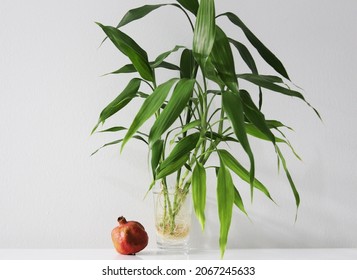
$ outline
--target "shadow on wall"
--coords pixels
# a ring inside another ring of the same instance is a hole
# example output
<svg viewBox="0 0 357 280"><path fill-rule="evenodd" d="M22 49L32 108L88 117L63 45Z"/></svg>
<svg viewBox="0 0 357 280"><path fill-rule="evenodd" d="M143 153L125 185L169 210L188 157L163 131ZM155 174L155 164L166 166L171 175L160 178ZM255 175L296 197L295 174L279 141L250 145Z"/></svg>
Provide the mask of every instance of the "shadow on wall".
<svg viewBox="0 0 357 280"><path fill-rule="evenodd" d="M357 231L354 215L351 211L355 198L351 197L347 202L341 189L332 187L333 182L325 182L323 178L328 178L321 163L321 157L314 155L313 159L309 159L310 165L305 168L306 172L298 175L300 179L298 183L302 201L299 209L297 222L290 214L295 212L295 205L277 198L279 206L272 205L265 209L263 205L253 204L248 212L251 222L237 210L234 210L227 248L350 248L356 246L355 235ZM219 231L218 215L214 199L212 198L207 200L206 213L206 227L204 233L194 216L193 220L193 233L190 240L192 248L209 249L218 249ZM353 187L352 182L341 178L340 183L349 194L354 192L348 189ZM320 182L312 186L313 182Z"/></svg>

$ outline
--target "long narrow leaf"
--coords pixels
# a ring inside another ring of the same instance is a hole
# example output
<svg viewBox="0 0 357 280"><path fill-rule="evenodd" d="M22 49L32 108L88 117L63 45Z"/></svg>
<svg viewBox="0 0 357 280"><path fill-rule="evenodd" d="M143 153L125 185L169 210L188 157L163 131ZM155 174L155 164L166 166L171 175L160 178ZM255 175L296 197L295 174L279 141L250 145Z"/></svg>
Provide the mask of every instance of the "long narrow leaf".
<svg viewBox="0 0 357 280"><path fill-rule="evenodd" d="M144 102L133 121L124 138L121 149L122 150L127 142L142 125L161 107L169 93L172 87L177 80L178 79L170 79L170 80L160 85L156 89L150 96L146 98Z"/></svg>
<svg viewBox="0 0 357 280"><path fill-rule="evenodd" d="M192 176L192 192L193 204L196 216L201 224L202 230L204 230L205 224L205 217L206 195L206 171L202 164L198 163L197 163L193 171Z"/></svg>
<svg viewBox="0 0 357 280"><path fill-rule="evenodd" d="M148 141L143 138L142 136L138 135L134 135L132 138L139 140L143 142L148 145Z"/></svg>
<svg viewBox="0 0 357 280"><path fill-rule="evenodd" d="M274 83L278 83L285 84L284 81L280 77L272 75L264 75L260 74L259 76L261 76L259 77L269 82Z"/></svg>
<svg viewBox="0 0 357 280"><path fill-rule="evenodd" d="M212 131L207 131L205 134L205 136L209 139L215 140L219 139L221 143L222 142L234 142L238 143L240 142L236 139L232 137L226 136Z"/></svg>
<svg viewBox="0 0 357 280"><path fill-rule="evenodd" d="M114 126L116 127L112 127L104 130L99 131L97 131L102 133L107 132L116 132L124 130L128 129L127 128L122 126Z"/></svg>
<svg viewBox="0 0 357 280"><path fill-rule="evenodd" d="M271 141L271 139L253 124L251 123L245 123L245 129L247 133L248 134L257 138L268 141ZM285 143L285 140L278 137L275 137L275 142L280 143Z"/></svg>
<svg viewBox="0 0 357 280"><path fill-rule="evenodd" d="M177 2L179 2L183 7L191 12L195 15L197 14L198 9L199 5L198 0L177 0Z"/></svg>
<svg viewBox="0 0 357 280"><path fill-rule="evenodd" d="M215 82L221 88L222 88L226 85L225 84L222 79L221 79L219 74L215 68L215 66L212 61L212 53L211 56L207 59L203 70L204 70L205 77Z"/></svg>
<svg viewBox="0 0 357 280"><path fill-rule="evenodd" d="M250 42L256 49L264 60L276 71L283 76L288 79L290 79L285 69L285 68L279 59L264 45L236 15L230 12L229 12L222 14L218 16L227 16L228 19L242 30L247 38Z"/></svg>
<svg viewBox="0 0 357 280"><path fill-rule="evenodd" d="M242 99L243 103L243 107L245 115L249 120L251 122L273 143L274 146L275 144L275 137L273 133L270 130L266 122L264 114L256 107L248 92L244 90L240 90L240 95Z"/></svg>
<svg viewBox="0 0 357 280"><path fill-rule="evenodd" d="M194 127L199 127L201 123L201 121L200 120L196 120L194 121L193 121L183 126L181 132L179 133L184 133L191 129L196 128Z"/></svg>
<svg viewBox="0 0 357 280"><path fill-rule="evenodd" d="M298 210L300 203L300 197L290 173L287 166L286 161L278 146L276 146L276 150L280 159L285 172L292 190L294 195L295 200L297 209Z"/></svg>
<svg viewBox="0 0 357 280"><path fill-rule="evenodd" d="M222 259L223 258L228 238L228 234L231 222L234 200L234 187L230 172L226 167L222 161L221 161L217 176L217 198L218 210L220 225L220 235L219 242Z"/></svg>
<svg viewBox="0 0 357 280"><path fill-rule="evenodd" d="M151 152L152 152L151 157L151 165L154 179L155 179L156 169L161 159L163 150L163 145L164 141L162 140L158 140L152 145Z"/></svg>
<svg viewBox="0 0 357 280"><path fill-rule="evenodd" d="M119 23L116 28L120 28L126 25L131 22L142 18L157 9L164 6L173 6L180 9L184 11L184 10L181 6L177 4L170 3L168 4L146 5L136 8L132 9L127 12ZM178 1L182 6L190 11L195 14L197 13L198 7L198 1L196 0L178 0Z"/></svg>
<svg viewBox="0 0 357 280"><path fill-rule="evenodd" d="M104 75L115 74L120 74L133 73L137 72L137 71L133 64L129 64L125 65L119 69ZM162 61L162 62L154 66L153 65L154 62L150 62L150 66L153 68L164 68L166 69L180 71L180 67L171 63L164 61Z"/></svg>
<svg viewBox="0 0 357 280"><path fill-rule="evenodd" d="M122 139L118 139L120 140L116 140L105 144L93 152L91 155L92 156L102 149L109 146L118 144L122 142L124 140Z"/></svg>
<svg viewBox="0 0 357 280"><path fill-rule="evenodd" d="M248 183L250 183L250 176L249 171L244 168L228 151L221 149L217 151L220 157L228 168L231 170L243 180ZM273 200L268 190L259 180L255 178L253 184L254 187L259 190L266 195L269 199Z"/></svg>
<svg viewBox="0 0 357 280"><path fill-rule="evenodd" d="M155 67L158 68L164 68L170 70L174 70L179 71L181 70L180 67L174 64L164 61L162 62Z"/></svg>
<svg viewBox="0 0 357 280"><path fill-rule="evenodd" d="M248 215L245 209L243 201L239 192L235 186L234 189L234 203L244 214L248 216Z"/></svg>
<svg viewBox="0 0 357 280"><path fill-rule="evenodd" d="M197 15L195 26L193 41L193 53L196 60L199 64L203 67L212 50L215 39L216 28L215 21L215 7L214 0L201 0L198 10Z"/></svg>
<svg viewBox="0 0 357 280"><path fill-rule="evenodd" d="M243 44L231 38L228 38L229 42L233 44L239 52L241 57L252 72L254 74L258 74L258 72L256 64L253 57L247 47Z"/></svg>
<svg viewBox="0 0 357 280"><path fill-rule="evenodd" d="M150 143L156 142L161 136L175 121L179 116L186 106L192 95L193 89L196 80L181 79L177 84L169 101L165 108L156 120L151 129L149 139Z"/></svg>
<svg viewBox="0 0 357 280"><path fill-rule="evenodd" d="M283 87L274 83L278 80L273 81L272 83L272 79L274 79L274 76L264 76L252 74L241 74L236 76L239 78L244 79L248 81L261 87L266 88L272 91L281 93L285 95L296 97L302 99L307 105L313 109L317 116L321 119L321 117L319 113L311 104L306 101L304 97L300 92Z"/></svg>
<svg viewBox="0 0 357 280"><path fill-rule="evenodd" d="M186 49L182 52L181 56L180 63L181 74L180 72L181 78L187 78L189 79L194 78L196 77L197 69L197 65L195 60L193 54L192 50Z"/></svg>
<svg viewBox="0 0 357 280"><path fill-rule="evenodd" d="M111 102L104 108L100 114L100 116L97 124L93 130L92 129L92 133L96 130L100 123L104 123L106 119L107 119L119 111L123 108L134 98L138 91L141 83L141 79L133 78L129 83L123 91Z"/></svg>
<svg viewBox="0 0 357 280"><path fill-rule="evenodd" d="M143 79L150 81L154 81L153 72L148 61L148 57L146 52L130 37L124 33L114 27L109 26L105 26L99 23L97 23L102 29L117 48L125 55L130 59L136 69L139 73Z"/></svg>
<svg viewBox="0 0 357 280"><path fill-rule="evenodd" d="M141 7L135 8L128 11L124 16L119 23L116 28L120 28L127 24L131 22L139 19L144 17L148 14L157 9L163 6L169 5L167 4L159 4L157 5L145 5Z"/></svg>
<svg viewBox="0 0 357 280"><path fill-rule="evenodd" d="M200 133L194 133L183 138L178 142L169 155L158 167L157 174L156 178L159 179L171 174L181 168L188 159L189 157L189 153L195 148L200 136Z"/></svg>
<svg viewBox="0 0 357 280"><path fill-rule="evenodd" d="M105 144L93 152L91 155L92 156L102 149L106 147L114 145L119 144L124 140L122 139L118 139L120 140L116 140ZM136 136L133 136L133 138L144 142L144 143L148 144L148 142L142 137L138 135L134 135Z"/></svg>
<svg viewBox="0 0 357 280"><path fill-rule="evenodd" d="M123 66L117 70L114 71L106 74L104 75L115 74L120 74L133 73L137 72L137 71L133 64L127 64Z"/></svg>
<svg viewBox="0 0 357 280"><path fill-rule="evenodd" d="M152 64L151 66L154 68L155 68L163 62L168 56L174 52L176 52L181 49L186 47L182 46L175 46L172 50L165 52L159 55Z"/></svg>
<svg viewBox="0 0 357 280"><path fill-rule="evenodd" d="M254 84L270 90L294 97L297 97L305 101L304 97L300 92L283 87L272 82L267 79L263 76L258 75L254 74L250 74L246 73L248 74L243 74L237 75L238 78L246 80Z"/></svg>
<svg viewBox="0 0 357 280"><path fill-rule="evenodd" d="M275 120L266 120L267 123L270 128L275 128L275 129L277 128L284 127L290 130L294 130L290 127L285 125L279 121Z"/></svg>
<svg viewBox="0 0 357 280"><path fill-rule="evenodd" d="M173 140L172 144L175 141L176 137L177 137L181 134L186 135L188 131L194 128L199 127L200 127L201 123L201 121L200 120L197 120L193 121L183 126L180 132L175 135L172 140Z"/></svg>
<svg viewBox="0 0 357 280"><path fill-rule="evenodd" d="M272 140L265 136L267 135L263 133L253 124L246 123L245 126L246 132L250 135L263 140L270 141ZM295 150L294 148L284 135L283 135L286 140L283 139L275 136L275 142L278 143L283 143L287 145L291 150L294 155L295 155L297 159L301 160L301 158ZM278 131L281 133L282 133L279 129Z"/></svg>
<svg viewBox="0 0 357 280"><path fill-rule="evenodd" d="M232 92L224 92L222 95L223 106L228 117L232 125L234 132L248 156L250 161L250 175L251 195L252 200L253 198L253 190L255 174L255 166L254 157L249 144L245 128L244 121L244 117L242 101L239 95Z"/></svg>
<svg viewBox="0 0 357 280"><path fill-rule="evenodd" d="M160 167L161 169L165 168L165 165L176 160L189 153L195 148L197 143L199 139L200 133L197 132L189 135L183 138L178 142L169 155L161 164Z"/></svg>
<svg viewBox="0 0 357 280"><path fill-rule="evenodd" d="M230 38L229 39L229 40L237 49L239 51L240 55L245 62L248 67L249 67L253 74L258 74L258 72L254 59L248 49L245 45L237 41ZM262 89L259 86L259 109L261 109L263 101Z"/></svg>
<svg viewBox="0 0 357 280"><path fill-rule="evenodd" d="M156 172L156 180L164 178L175 172L184 166L185 164L189 159L189 155L187 154L185 154L173 161L163 161L164 165L160 165L157 171Z"/></svg>
<svg viewBox="0 0 357 280"><path fill-rule="evenodd" d="M238 85L235 70L234 60L231 48L227 37L223 30L217 26L216 29L216 35L214 44L211 56L213 65L214 65L217 71L219 76L231 91L238 93Z"/></svg>

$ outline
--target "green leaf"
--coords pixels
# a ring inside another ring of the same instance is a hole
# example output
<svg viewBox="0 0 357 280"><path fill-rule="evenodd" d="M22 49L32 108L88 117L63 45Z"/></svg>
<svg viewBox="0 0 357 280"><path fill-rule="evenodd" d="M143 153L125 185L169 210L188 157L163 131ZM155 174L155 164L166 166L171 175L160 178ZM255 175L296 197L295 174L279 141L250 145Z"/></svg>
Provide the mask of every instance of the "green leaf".
<svg viewBox="0 0 357 280"><path fill-rule="evenodd" d="M184 8L189 10L194 13L198 8L198 4L197 0L187 0L185 1L177 1L179 2L183 2L181 6L177 4L173 3L165 4L149 5L145 5L131 10L126 13L116 28L120 28L129 23L136 20L140 19L144 17L153 11L161 7L166 6L173 6L183 11L188 19L190 18ZM184 7L183 9L182 6Z"/></svg>
<svg viewBox="0 0 357 280"><path fill-rule="evenodd" d="M264 76L252 74L243 74L237 75L238 78L246 80L254 84L264 88L290 96L297 97L305 101L305 99L301 93L278 85L272 82Z"/></svg>
<svg viewBox="0 0 357 280"><path fill-rule="evenodd" d="M257 128L254 124L250 123L245 123L245 129L247 133L248 134L257 138L268 141L271 141L271 139ZM286 143L284 142L286 141L278 137L275 137L275 142L279 143L280 142Z"/></svg>
<svg viewBox="0 0 357 280"><path fill-rule="evenodd" d="M195 25L193 41L193 53L196 60L199 64L203 67L212 50L215 39L216 28L215 21L215 9L214 0L201 0L199 6Z"/></svg>
<svg viewBox="0 0 357 280"><path fill-rule="evenodd" d="M214 65L217 71L219 76L231 91L238 93L238 85L236 76L235 71L234 60L231 48L227 37L225 33L217 25L216 30L216 36L211 56L213 65Z"/></svg>
<svg viewBox="0 0 357 280"><path fill-rule="evenodd" d="M272 75L260 75L262 74L258 75L263 79L269 82L274 83L278 83L285 84L283 80L282 79L282 78Z"/></svg>
<svg viewBox="0 0 357 280"><path fill-rule="evenodd" d="M172 125L179 116L186 106L192 95L193 90L195 82L195 79L189 80L185 79L181 79L177 84L172 94L172 95L165 108L156 120L151 129L149 138L149 142L152 143L156 142L156 140L160 139L161 135Z"/></svg>
<svg viewBox="0 0 357 280"><path fill-rule="evenodd" d="M228 238L228 234L231 222L232 217L232 213L234 201L234 187L231 175L229 171L224 164L223 161L221 161L217 176L217 196L218 210L220 225L220 235L219 242L222 259L223 258Z"/></svg>
<svg viewBox="0 0 357 280"><path fill-rule="evenodd" d="M157 64L156 68L164 68L170 70L175 70L179 71L181 70L179 66L178 68L178 66L168 62L164 61L162 62L158 65Z"/></svg>
<svg viewBox="0 0 357 280"><path fill-rule="evenodd" d="M240 96L232 92L223 92L222 99L223 107L232 125L234 132L248 156L250 161L250 176L251 194L252 199L253 197L253 192L255 168L254 157L249 144L245 128L244 119L243 108L242 101Z"/></svg>
<svg viewBox="0 0 357 280"><path fill-rule="evenodd" d="M198 0L177 0L177 2L179 2L183 7L191 12L195 15L197 14L198 9L199 5Z"/></svg>
<svg viewBox="0 0 357 280"><path fill-rule="evenodd" d="M182 46L175 46L172 50L165 52L159 55L152 64L152 67L155 68L163 62L168 56L174 52L176 52L181 49L186 47Z"/></svg>
<svg viewBox="0 0 357 280"><path fill-rule="evenodd" d="M206 171L202 164L198 162L195 167L192 174L192 194L193 204L196 216L201 224L202 230L204 230L205 224L205 216L206 194Z"/></svg>
<svg viewBox="0 0 357 280"><path fill-rule="evenodd" d="M243 44L230 38L229 37L229 41L236 47L240 54L240 55L252 72L254 74L258 74L258 72L254 59L246 46ZM263 98L261 87L259 87L259 110L260 110L262 106Z"/></svg>
<svg viewBox="0 0 357 280"><path fill-rule="evenodd" d="M181 75L181 78L189 78L187 79L195 78L197 73L197 65L195 59L194 59L192 50L186 49L182 52L180 62Z"/></svg>
<svg viewBox="0 0 357 280"><path fill-rule="evenodd" d="M131 22L139 19L144 17L148 14L157 9L163 6L169 5L167 4L159 4L157 5L144 5L144 6L132 9L127 12L119 23L116 28L118 28L122 27L127 24Z"/></svg>
<svg viewBox="0 0 357 280"><path fill-rule="evenodd" d="M124 140L122 139L118 139L120 140L116 140L105 144L93 152L91 155L92 156L102 149L106 147L114 145L119 144ZM146 142L144 143L148 144L146 140L142 137L138 135L136 135L132 137L134 138L141 141Z"/></svg>
<svg viewBox="0 0 357 280"><path fill-rule="evenodd" d="M194 121L193 121L183 126L181 132L179 133L184 133L193 128L198 127L201 125L201 121L200 120L196 120Z"/></svg>
<svg viewBox="0 0 357 280"><path fill-rule="evenodd" d="M236 15L230 12L219 15L220 16L227 16L227 17L231 22L239 27L243 32L251 44L254 46L261 56L273 69L286 78L290 80L290 79L285 69L285 68L279 59L264 45Z"/></svg>
<svg viewBox="0 0 357 280"><path fill-rule="evenodd" d="M276 146L276 150L279 158L280 158L283 167L289 182L294 195L295 200L297 209L298 210L300 203L300 197L293 180L289 171L287 167L286 161L283 155L278 147L279 146Z"/></svg>
<svg viewBox="0 0 357 280"><path fill-rule="evenodd" d="M205 138L206 137L215 141L215 140L219 139L221 143L222 142L234 142L238 143L240 142L236 139L235 138L223 135L216 132L211 131L207 131L205 134Z"/></svg>
<svg viewBox="0 0 357 280"><path fill-rule="evenodd" d="M234 189L234 203L244 214L248 216L248 215L245 209L244 204L239 192L235 186Z"/></svg>
<svg viewBox="0 0 357 280"><path fill-rule="evenodd" d="M286 136L285 135L280 129L276 128L275 129L284 137L285 141L284 143L286 143L290 148L296 157L301 161L303 160L300 157L295 151L293 147Z"/></svg>
<svg viewBox="0 0 357 280"><path fill-rule="evenodd" d="M119 69L104 75L115 74L133 73L137 72L133 64L128 64L126 65L125 65ZM180 71L180 67L171 63L164 61L161 62L153 67L153 63L155 62L150 62L150 66L153 68L164 68L171 70L175 70Z"/></svg>
<svg viewBox="0 0 357 280"><path fill-rule="evenodd" d="M159 165L156 178L159 179L167 176L172 173L176 171L184 165L189 158L189 154L196 146L200 137L200 133L194 133L183 138L177 143L167 158Z"/></svg>
<svg viewBox="0 0 357 280"><path fill-rule="evenodd" d="M152 153L151 158L151 165L154 178L155 180L156 169L161 159L164 145L163 146L164 142L163 140L158 140L153 144L151 149Z"/></svg>
<svg viewBox="0 0 357 280"><path fill-rule="evenodd" d="M243 180L248 183L250 183L250 176L249 172L227 151L222 149L221 149L219 150L218 151L219 157L223 160L224 164L237 175ZM259 190L266 195L269 199L273 200L268 190L258 179L254 178L253 186L257 189Z"/></svg>
<svg viewBox="0 0 357 280"><path fill-rule="evenodd" d="M225 84L220 77L218 73L213 64L212 59L212 54L207 60L203 70L206 78L207 78L215 82L221 88L223 88Z"/></svg>
<svg viewBox="0 0 357 280"><path fill-rule="evenodd" d="M113 141L105 144L93 152L91 155L92 156L102 149L103 148L113 145L115 145L120 143L124 140L122 139L118 139L120 140Z"/></svg>
<svg viewBox="0 0 357 280"><path fill-rule="evenodd" d="M258 74L258 71L253 57L246 46L243 44L233 39L229 38L228 37L229 42L233 44L237 49L239 51L240 55L253 74Z"/></svg>
<svg viewBox="0 0 357 280"><path fill-rule="evenodd" d="M137 71L133 64L127 64L125 65L119 69L114 71L107 74L104 75L115 74L129 73L133 73L137 72Z"/></svg>
<svg viewBox="0 0 357 280"><path fill-rule="evenodd" d="M103 130L97 132L100 132L102 133L107 132L116 132L124 130L128 129L127 128L122 126L115 126L117 127L113 127Z"/></svg>
<svg viewBox="0 0 357 280"><path fill-rule="evenodd" d="M199 120L195 120L183 126L182 127L181 131L179 133L175 134L175 135L170 142L170 144L174 143L176 138L181 134L183 134L185 136L189 130L194 128L196 127L200 127L201 123L201 121Z"/></svg>
<svg viewBox="0 0 357 280"><path fill-rule="evenodd" d="M189 156L190 155L186 154L177 159L178 160L167 162L169 161L163 161L164 165L160 165L156 173L156 178L157 180L163 178L164 178L180 169L181 167L185 165L185 163L189 160Z"/></svg>
<svg viewBox="0 0 357 280"><path fill-rule="evenodd" d="M321 117L318 111L306 101L304 97L300 92L283 87L279 85L275 84L278 80L277 77L271 76L266 76L251 74L241 74L236 76L239 78L244 79L248 81L261 87L266 88L272 91L281 93L285 95L296 97L302 99L307 105L313 109L317 116L321 119Z"/></svg>
<svg viewBox="0 0 357 280"><path fill-rule="evenodd" d="M148 141L145 140L142 136L138 135L134 135L132 138L139 140L143 142L148 145Z"/></svg>
<svg viewBox="0 0 357 280"><path fill-rule="evenodd" d="M100 124L101 122L103 125L104 121L119 111L127 105L135 96L139 89L141 81L140 79L134 78L129 83L123 91L111 102L103 109L101 113L97 124L93 130L92 129L92 133L95 131Z"/></svg>
<svg viewBox="0 0 357 280"><path fill-rule="evenodd" d="M152 94L146 98L143 104L139 110L124 138L121 149L122 150L127 142L142 125L159 109L164 102L169 92L174 84L178 79L170 79L170 80L158 86Z"/></svg>
<svg viewBox="0 0 357 280"><path fill-rule="evenodd" d="M290 127L285 125L279 121L275 120L266 120L266 122L270 129L271 128L275 128L275 129L280 127L284 127L290 130L294 130Z"/></svg>
<svg viewBox="0 0 357 280"><path fill-rule="evenodd" d="M116 47L125 55L130 59L132 63L143 79L150 81L154 81L153 72L148 61L148 57L146 52L131 38L127 35L119 30L113 27L109 26L105 26L99 23L97 23L103 30Z"/></svg>
<svg viewBox="0 0 357 280"><path fill-rule="evenodd" d="M190 171L191 173L192 171L192 170L189 164L187 163L184 164L184 165L186 169ZM186 182L185 185L190 183Z"/></svg>
<svg viewBox="0 0 357 280"><path fill-rule="evenodd" d="M257 108L250 96L248 92L244 90L240 90L240 95L243 102L243 107L245 115L249 120L252 123L274 144L275 146L275 137L273 133L270 130L266 122L264 114Z"/></svg>
<svg viewBox="0 0 357 280"><path fill-rule="evenodd" d="M272 141L263 133L253 124L246 123L245 126L246 132L250 135L263 140L270 141ZM278 143L283 143L287 145L291 150L294 155L300 160L301 160L301 158L297 153L289 141L278 137L275 137L275 142ZM278 131L281 133L282 133L279 129ZM284 135L283 136L286 138Z"/></svg>

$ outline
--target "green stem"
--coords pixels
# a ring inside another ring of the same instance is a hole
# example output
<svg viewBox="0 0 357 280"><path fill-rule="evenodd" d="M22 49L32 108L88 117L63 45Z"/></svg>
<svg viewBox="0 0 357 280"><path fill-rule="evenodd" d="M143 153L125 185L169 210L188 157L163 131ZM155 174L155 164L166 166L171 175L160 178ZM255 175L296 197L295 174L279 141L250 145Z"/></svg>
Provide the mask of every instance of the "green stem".
<svg viewBox="0 0 357 280"><path fill-rule="evenodd" d="M224 110L222 105L220 117L220 119L223 121L219 123L218 133L221 134L222 134L223 126L224 114L225 116ZM222 101L221 99L221 104L223 104L223 88L221 88L221 92L222 92L221 97Z"/></svg>
<svg viewBox="0 0 357 280"><path fill-rule="evenodd" d="M166 181L164 180L162 180L163 193L164 197L164 212L162 224L163 232L164 234L166 231L166 227L168 221L171 229L172 226L172 222L174 220L172 219L173 215L172 207ZM168 209L168 214L167 212Z"/></svg>

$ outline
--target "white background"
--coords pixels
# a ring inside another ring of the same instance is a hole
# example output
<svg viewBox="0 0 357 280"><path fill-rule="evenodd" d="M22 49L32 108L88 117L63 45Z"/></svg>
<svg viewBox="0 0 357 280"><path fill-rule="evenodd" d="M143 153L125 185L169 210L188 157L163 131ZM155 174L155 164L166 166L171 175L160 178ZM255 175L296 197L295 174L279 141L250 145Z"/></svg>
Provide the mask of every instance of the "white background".
<svg viewBox="0 0 357 280"><path fill-rule="evenodd" d="M97 21L115 26L129 8L158 2L152 1L82 1L20 1L0 0L0 248L111 248L110 232L120 214L142 222L151 236L149 247L155 247L151 196L143 198L151 179L147 164L147 147L140 142L130 142L121 156L117 147L109 148L90 158L90 153L103 144L115 139L114 135L89 135L101 111L128 83L129 76L99 76L120 67L129 61L108 42L98 49L104 33L93 23ZM256 191L253 204L249 203L248 185L235 181L243 195L251 221L235 210L227 248L356 247L357 149L355 119L357 58L356 49L357 1L313 1L301 0L239 1L217 0L217 12L231 11L236 12L251 29L284 63L293 81L304 88L305 97L319 110L323 118L323 124L303 102L266 91L264 108L267 118L278 118L296 130L288 135L304 162L299 162L284 148L289 165L302 199L297 222L294 223L295 212L293 196L283 173L277 175L275 154L270 144L252 142L257 162L257 177L268 186L279 207L273 204ZM122 29L146 49L151 59L178 44L191 46L190 30L183 15L173 7L165 7ZM217 248L219 231L215 203L215 180L210 174L206 230L203 235L195 221L192 242L195 247ZM135 102L109 124L128 125L140 104ZM223 18L218 21L229 33L244 42L242 33ZM265 74L274 73L258 58L258 68ZM243 65L236 64L237 72L247 71Z"/></svg>

